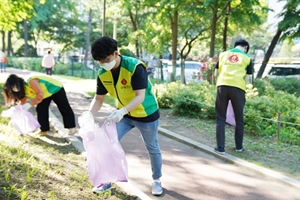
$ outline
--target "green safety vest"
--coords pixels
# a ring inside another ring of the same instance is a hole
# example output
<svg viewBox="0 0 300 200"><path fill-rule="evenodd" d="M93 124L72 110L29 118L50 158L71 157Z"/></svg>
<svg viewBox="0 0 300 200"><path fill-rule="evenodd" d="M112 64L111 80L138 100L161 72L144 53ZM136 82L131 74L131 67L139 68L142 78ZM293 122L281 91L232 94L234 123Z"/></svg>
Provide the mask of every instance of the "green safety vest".
<svg viewBox="0 0 300 200"><path fill-rule="evenodd" d="M245 53L242 51L236 48L235 48L228 51L224 52L221 53L219 57L219 66L218 71L217 86L230 86L239 88L243 90L245 90L246 86L246 82L245 79L247 71L247 68L250 64L251 60L250 56Z"/></svg>
<svg viewBox="0 0 300 200"><path fill-rule="evenodd" d="M50 76L42 75L30 75L32 76L28 76L26 80L25 78L25 96L32 99L36 97L36 93L34 91L29 85L29 81L33 79L37 79L42 90L43 94L43 99L47 98L51 96L57 92L63 87L62 83L58 80Z"/></svg>
<svg viewBox="0 0 300 200"><path fill-rule="evenodd" d="M102 83L110 95L116 99L116 107L121 108L129 104L135 96L135 93L131 85L131 79L136 69L137 65L142 64L145 68L146 66L144 63L134 58L129 57L125 56L122 56L120 67L120 71L117 83L115 85L111 71L107 71L101 67L99 70L99 78ZM137 107L127 114L133 117L140 118L146 117L152 114L158 110L158 105L157 100L154 94L152 84L148 79L148 85L145 92L145 98L143 102Z"/></svg>

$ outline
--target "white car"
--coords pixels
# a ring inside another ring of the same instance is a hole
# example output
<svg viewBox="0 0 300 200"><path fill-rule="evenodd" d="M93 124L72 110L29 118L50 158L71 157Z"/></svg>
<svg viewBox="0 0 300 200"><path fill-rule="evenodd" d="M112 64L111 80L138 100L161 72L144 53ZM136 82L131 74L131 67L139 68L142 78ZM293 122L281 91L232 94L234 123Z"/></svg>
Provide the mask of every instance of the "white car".
<svg viewBox="0 0 300 200"><path fill-rule="evenodd" d="M265 77L266 78L294 78L298 80L300 79L300 65L296 65L290 64L284 65L280 64L282 65L273 65L268 73Z"/></svg>
<svg viewBox="0 0 300 200"><path fill-rule="evenodd" d="M198 77L201 76L201 68L202 64L201 62L193 61L185 61L185 78L186 82L197 81ZM163 76L165 81L170 81L170 79L172 71L172 61L168 61L166 62L162 62L163 68ZM177 80L181 80L181 63L180 61L176 61L176 70L175 79ZM159 79L161 78L161 74L160 69L156 69L154 77Z"/></svg>

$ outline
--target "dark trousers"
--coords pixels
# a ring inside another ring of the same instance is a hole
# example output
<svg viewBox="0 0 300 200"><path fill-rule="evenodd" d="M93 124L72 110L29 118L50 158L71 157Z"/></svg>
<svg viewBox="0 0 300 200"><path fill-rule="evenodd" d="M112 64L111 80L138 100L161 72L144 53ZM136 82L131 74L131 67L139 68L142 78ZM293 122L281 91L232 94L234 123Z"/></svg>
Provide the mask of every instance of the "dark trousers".
<svg viewBox="0 0 300 200"><path fill-rule="evenodd" d="M46 72L46 74L51 76L52 74L52 68L45 68Z"/></svg>
<svg viewBox="0 0 300 200"><path fill-rule="evenodd" d="M236 126L235 129L235 142L236 148L240 148L243 146L244 124L244 107L246 99L245 98L245 91L241 89L235 87L225 86L218 86L217 90L217 94L215 107L216 111L216 134L217 146L223 148L225 147L225 127L226 115L228 103L229 100L231 100L232 105L235 117Z"/></svg>
<svg viewBox="0 0 300 200"><path fill-rule="evenodd" d="M68 101L64 88L61 88L58 92L47 98L46 98L36 106L37 116L38 122L40 123L41 127L41 131L48 131L50 130L49 119L49 107L52 100L54 101L54 102L57 106L62 116L63 120L64 128L72 128L76 127L75 120L75 116L73 111Z"/></svg>

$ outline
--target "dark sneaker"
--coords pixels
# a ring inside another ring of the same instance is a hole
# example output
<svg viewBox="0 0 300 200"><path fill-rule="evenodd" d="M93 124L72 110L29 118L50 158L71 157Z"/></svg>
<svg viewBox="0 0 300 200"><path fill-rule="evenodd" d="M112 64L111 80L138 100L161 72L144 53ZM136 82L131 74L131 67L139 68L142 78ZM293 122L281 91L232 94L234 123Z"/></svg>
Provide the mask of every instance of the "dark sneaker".
<svg viewBox="0 0 300 200"><path fill-rule="evenodd" d="M162 194L163 193L163 189L160 181L156 180L152 183L152 193L153 195L158 196Z"/></svg>
<svg viewBox="0 0 300 200"><path fill-rule="evenodd" d="M225 153L225 152L224 148L220 147L216 147L215 146L214 151L222 155L226 154Z"/></svg>
<svg viewBox="0 0 300 200"><path fill-rule="evenodd" d="M238 148L235 148L235 150L236 152L240 152L244 151L244 148L242 147Z"/></svg>
<svg viewBox="0 0 300 200"><path fill-rule="evenodd" d="M97 187L94 187L92 190L93 193L97 193L100 194L111 189L112 186L111 183L106 183L108 184L103 184Z"/></svg>

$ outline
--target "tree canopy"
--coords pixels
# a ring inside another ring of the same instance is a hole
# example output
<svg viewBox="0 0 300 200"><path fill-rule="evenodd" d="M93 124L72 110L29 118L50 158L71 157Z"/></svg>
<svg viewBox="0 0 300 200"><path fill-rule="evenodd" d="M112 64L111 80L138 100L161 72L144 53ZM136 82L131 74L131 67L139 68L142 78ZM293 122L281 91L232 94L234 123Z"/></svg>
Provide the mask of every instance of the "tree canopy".
<svg viewBox="0 0 300 200"><path fill-rule="evenodd" d="M34 5L37 4L44 4L46 0L1 0L0 7L0 29L6 31L11 30L15 30L16 28L17 22L20 22L24 20L24 19L28 19L35 15L34 9Z"/></svg>

